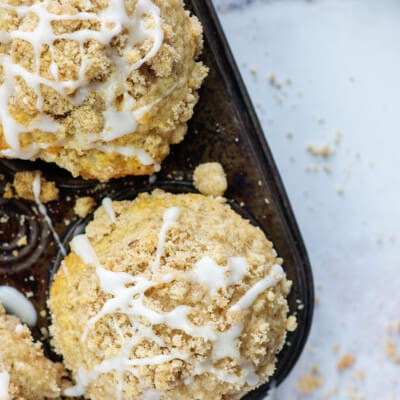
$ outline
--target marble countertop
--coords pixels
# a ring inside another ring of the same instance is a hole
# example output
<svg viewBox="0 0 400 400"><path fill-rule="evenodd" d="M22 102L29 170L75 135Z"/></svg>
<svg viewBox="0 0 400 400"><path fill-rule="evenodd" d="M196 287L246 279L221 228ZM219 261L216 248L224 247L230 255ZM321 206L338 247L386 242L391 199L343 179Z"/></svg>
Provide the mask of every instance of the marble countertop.
<svg viewBox="0 0 400 400"><path fill-rule="evenodd" d="M275 399L368 399L391 400L400 399L400 328L395 327L400 318L400 177L398 163L400 159L400 2L396 0L285 0L214 0L223 26L261 121L290 198L308 249L315 277L317 303L312 331L307 347L293 372L277 391ZM337 364L345 354L352 355L354 364L340 370ZM305 383L304 378L316 388L309 393L300 393L298 383Z"/></svg>

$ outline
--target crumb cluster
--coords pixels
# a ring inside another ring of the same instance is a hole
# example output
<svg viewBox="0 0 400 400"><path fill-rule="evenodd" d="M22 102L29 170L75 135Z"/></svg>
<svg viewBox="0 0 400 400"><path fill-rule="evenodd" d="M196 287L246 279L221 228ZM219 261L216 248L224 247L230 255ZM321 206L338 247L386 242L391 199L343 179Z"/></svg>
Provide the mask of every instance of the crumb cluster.
<svg viewBox="0 0 400 400"><path fill-rule="evenodd" d="M41 345L33 340L29 328L21 323L16 317L7 315L0 304L0 373L5 372L9 375L10 381L8 387L8 392L10 400L44 400L48 398L59 398L61 392L62 378L65 373L63 366L59 363L53 363L49 360L45 358Z"/></svg>
<svg viewBox="0 0 400 400"><path fill-rule="evenodd" d="M31 201L35 201L33 190L33 182L35 178L39 173L40 177L40 200L42 203L46 203L57 200L59 195L59 191L55 183L51 181L47 181L43 176L41 171L37 170L35 171L19 171L15 173L12 185L8 185L3 195L4 198L11 198L15 197Z"/></svg>
<svg viewBox="0 0 400 400"><path fill-rule="evenodd" d="M217 162L210 162L206 163L203 163L197 166L193 174L193 182L195 186L199 191L201 193L205 195L218 196L223 196L228 186L227 179L223 168L221 164Z"/></svg>
<svg viewBox="0 0 400 400"><path fill-rule="evenodd" d="M92 212L96 204L96 202L94 198L87 196L83 197L81 197L76 199L74 207L74 213L81 218L84 218Z"/></svg>

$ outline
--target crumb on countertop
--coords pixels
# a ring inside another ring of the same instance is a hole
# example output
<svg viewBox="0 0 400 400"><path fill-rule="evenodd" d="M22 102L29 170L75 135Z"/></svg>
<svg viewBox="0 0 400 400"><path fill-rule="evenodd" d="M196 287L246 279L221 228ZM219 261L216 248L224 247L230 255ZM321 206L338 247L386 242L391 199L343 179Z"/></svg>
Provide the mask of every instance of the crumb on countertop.
<svg viewBox="0 0 400 400"><path fill-rule="evenodd" d="M33 192L33 182L37 174L40 174L41 189L40 194L40 201L43 203L47 203L58 199L59 191L55 183L51 181L47 181L42 175L41 171L20 171L15 174L13 182L13 187L8 189L13 191L13 197L18 197L23 199L28 200L34 201L35 199ZM6 193L10 194L9 191Z"/></svg>
<svg viewBox="0 0 400 400"><path fill-rule="evenodd" d="M217 162L210 162L206 163L203 163L197 166L193 174L193 178L194 186L198 189L200 193L217 197L223 195L227 189L228 185L226 176L223 168L221 164Z"/></svg>
<svg viewBox="0 0 400 400"><path fill-rule="evenodd" d="M81 218L85 218L94 208L96 204L96 202L94 198L87 196L85 197L81 197L76 199L75 205L73 210L75 214Z"/></svg>
<svg viewBox="0 0 400 400"><path fill-rule="evenodd" d="M334 152L334 150L328 145L324 145L320 147L310 144L307 147L308 152L315 156L321 156L325 158L326 158L333 154Z"/></svg>
<svg viewBox="0 0 400 400"><path fill-rule="evenodd" d="M400 363L400 355L397 351L396 346L392 339L388 339L386 343L386 351L387 355L391 360L397 364Z"/></svg>
<svg viewBox="0 0 400 400"><path fill-rule="evenodd" d="M337 365L337 369L340 371L342 371L349 368L354 365L354 364L356 360L354 356L350 354L346 353L348 354L343 355L343 357L338 361Z"/></svg>
<svg viewBox="0 0 400 400"><path fill-rule="evenodd" d="M296 386L298 392L305 394L309 394L313 392L319 388L323 386L324 383L322 379L319 374L319 371L317 367L314 367L311 371L310 373L304 375L300 378L298 380Z"/></svg>

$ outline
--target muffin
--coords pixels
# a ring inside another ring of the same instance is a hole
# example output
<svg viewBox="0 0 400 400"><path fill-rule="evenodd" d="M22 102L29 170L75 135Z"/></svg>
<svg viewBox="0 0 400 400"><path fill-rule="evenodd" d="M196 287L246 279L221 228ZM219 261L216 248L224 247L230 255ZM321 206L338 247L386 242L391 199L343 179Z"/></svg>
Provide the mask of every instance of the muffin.
<svg viewBox="0 0 400 400"><path fill-rule="evenodd" d="M198 98L197 91L207 73L207 68L196 60L202 49L202 28L197 18L185 11L182 0L105 0L97 1L75 0L7 0L0 5L0 150L0 157L34 160L38 158L55 163L71 172L75 176L103 181L127 175L151 174L160 168L160 164L169 152L169 146L182 140L186 132L186 123L191 117Z"/></svg>
<svg viewBox="0 0 400 400"><path fill-rule="evenodd" d="M63 261L52 284L48 303L52 316L52 343L57 353L63 356L65 366L72 372L76 384L66 395L82 395L93 400L134 399L186 400L235 399L267 381L274 371L278 353L284 343L287 330L294 329L293 317L288 317L287 297L290 286L273 246L260 229L255 227L232 210L222 197L214 198L196 194L170 194L157 190L150 194L142 194L133 201L117 201L96 211L84 234L75 237L71 242L71 251Z"/></svg>
<svg viewBox="0 0 400 400"><path fill-rule="evenodd" d="M50 398L59 398L61 391L61 383L63 375L66 372L61 364L52 362L45 357L40 344L33 341L29 328L21 323L16 317L5 314L4 308L0 305L0 399L19 400L42 400Z"/></svg>

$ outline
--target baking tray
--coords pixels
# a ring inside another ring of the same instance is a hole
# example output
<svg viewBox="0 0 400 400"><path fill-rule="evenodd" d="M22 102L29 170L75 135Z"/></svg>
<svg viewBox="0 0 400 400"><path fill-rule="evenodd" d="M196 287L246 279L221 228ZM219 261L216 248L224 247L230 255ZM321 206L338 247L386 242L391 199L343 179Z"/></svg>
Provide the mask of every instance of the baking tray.
<svg viewBox="0 0 400 400"><path fill-rule="evenodd" d="M303 241L278 172L261 128L210 0L190 0L189 7L200 19L204 27L205 47L202 59L210 68L210 73L200 92L200 100L189 126L188 134L181 144L175 145L156 177L129 177L104 184L73 177L53 164L12 160L0 160L0 190L3 191L5 184L11 181L16 170L40 169L45 177L56 182L60 190L59 200L48 204L47 209L58 233L66 244L75 233L82 231L91 217L81 220L73 214L74 199L81 196L93 196L99 204L104 196L120 199L135 197L138 192L161 188L175 192L195 191L190 181L194 167L203 162L218 161L224 166L229 183L226 196L234 208L262 228L273 242L280 256L284 258L284 266L288 276L294 283L288 300L291 312L297 315L298 329L288 335L287 343L279 355L277 369L271 381L278 386L291 371L303 349L311 326L314 300L312 273ZM0 218L0 235L0 285L10 285L27 294L39 313L38 325L33 328L33 335L42 341L48 356L54 358L46 333L49 321L47 316L39 311L46 310L47 291L53 274L60 261L57 245L34 203L17 199L0 199ZM262 400L267 393L269 385L267 384L245 396L242 400ZM16 242L23 234L28 236L28 246L18 250Z"/></svg>

